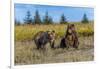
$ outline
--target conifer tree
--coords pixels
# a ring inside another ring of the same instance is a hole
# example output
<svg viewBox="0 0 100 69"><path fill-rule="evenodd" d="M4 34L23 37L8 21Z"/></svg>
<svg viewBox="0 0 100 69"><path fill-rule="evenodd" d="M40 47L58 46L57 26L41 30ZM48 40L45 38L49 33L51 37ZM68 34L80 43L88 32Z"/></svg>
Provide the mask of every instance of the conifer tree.
<svg viewBox="0 0 100 69"><path fill-rule="evenodd" d="M41 24L42 23L41 20L38 10L36 10L34 18L34 24Z"/></svg>
<svg viewBox="0 0 100 69"><path fill-rule="evenodd" d="M61 15L60 24L64 24L68 23L64 14Z"/></svg>
<svg viewBox="0 0 100 69"><path fill-rule="evenodd" d="M84 13L82 21L80 22L85 23L89 23L86 13L85 15Z"/></svg>
<svg viewBox="0 0 100 69"><path fill-rule="evenodd" d="M45 16L43 20L43 23L46 24L52 24L53 23L52 18L48 15L48 11L47 13L46 11Z"/></svg>
<svg viewBox="0 0 100 69"><path fill-rule="evenodd" d="M15 20L15 25L21 25L21 22L16 19Z"/></svg>
<svg viewBox="0 0 100 69"><path fill-rule="evenodd" d="M32 22L31 14L30 11L27 11L26 18L25 16L24 23L27 24L31 24Z"/></svg>

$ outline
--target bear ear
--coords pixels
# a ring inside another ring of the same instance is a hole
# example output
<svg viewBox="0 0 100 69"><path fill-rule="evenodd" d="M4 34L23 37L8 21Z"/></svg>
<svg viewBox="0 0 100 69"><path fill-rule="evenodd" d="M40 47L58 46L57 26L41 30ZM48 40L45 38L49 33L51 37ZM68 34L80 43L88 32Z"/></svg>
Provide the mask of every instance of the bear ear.
<svg viewBox="0 0 100 69"><path fill-rule="evenodd" d="M55 30L52 30L53 33L55 33Z"/></svg>
<svg viewBox="0 0 100 69"><path fill-rule="evenodd" d="M68 24L67 28L70 28L71 24Z"/></svg>
<svg viewBox="0 0 100 69"><path fill-rule="evenodd" d="M49 31L47 31L48 34L52 34L51 33L50 29Z"/></svg>
<svg viewBox="0 0 100 69"><path fill-rule="evenodd" d="M70 25L71 24L68 24L68 28Z"/></svg>
<svg viewBox="0 0 100 69"><path fill-rule="evenodd" d="M73 27L76 25L72 24L70 25Z"/></svg>

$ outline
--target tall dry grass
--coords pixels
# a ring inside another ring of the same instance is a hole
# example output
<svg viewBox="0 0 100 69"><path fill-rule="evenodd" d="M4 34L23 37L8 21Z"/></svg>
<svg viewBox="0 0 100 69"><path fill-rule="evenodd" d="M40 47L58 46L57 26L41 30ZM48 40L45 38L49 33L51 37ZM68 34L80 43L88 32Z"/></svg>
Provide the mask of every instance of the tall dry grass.
<svg viewBox="0 0 100 69"><path fill-rule="evenodd" d="M94 27L93 23L86 24L76 23L75 26L78 33L79 39L80 45L79 43L79 48L77 49L72 48L66 49L67 48L63 49L59 48L53 49L51 49L49 44L46 45L46 50L38 50L37 51L36 46L33 40L32 39L36 33L40 31L55 30L57 35L59 38L56 39L55 43L55 47L58 47L60 44L61 36L64 36L67 26L67 23L66 25L64 24L47 25L27 25L15 26L15 53L14 51L15 55L14 54L15 62L14 60L15 64L16 65L31 64L52 63L67 62L71 62L86 61L90 61L94 60Z"/></svg>
<svg viewBox="0 0 100 69"><path fill-rule="evenodd" d="M93 42L94 44L94 40L93 36L88 36L90 37L81 37L79 38L80 42L79 48L77 49L72 48L66 49L67 48L63 49L59 48L55 49L51 49L49 44L46 45L46 50L37 50L35 45L33 41L26 41L20 42L22 41L17 41L15 45L15 65L23 65L34 64L38 64L51 63L55 63L70 62L89 61L93 61L94 59L94 49L93 49L94 47ZM58 46L59 46L60 40L60 39L56 41L55 47Z"/></svg>
<svg viewBox="0 0 100 69"><path fill-rule="evenodd" d="M25 25L21 26L23 25L19 26L15 26L15 39L16 41L19 40L17 41L22 40L32 40L32 39L37 32L41 31L54 30L55 30L58 37L64 36L67 26L67 24L54 24L52 25ZM93 23L86 24L76 23L75 26L79 36L84 36L93 35L94 33L94 27Z"/></svg>

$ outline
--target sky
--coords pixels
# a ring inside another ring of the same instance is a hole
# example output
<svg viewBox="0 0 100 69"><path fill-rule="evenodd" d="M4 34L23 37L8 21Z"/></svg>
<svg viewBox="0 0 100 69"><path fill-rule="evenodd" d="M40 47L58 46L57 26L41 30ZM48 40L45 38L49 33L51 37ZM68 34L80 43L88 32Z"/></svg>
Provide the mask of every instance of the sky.
<svg viewBox="0 0 100 69"><path fill-rule="evenodd" d="M53 21L55 22L59 22L62 14L64 14L65 15L68 22L78 22L82 20L84 13L86 14L89 20L94 20L94 9L92 8L82 7L78 7L64 6L59 6L45 5L31 4L21 4L15 3L14 8L14 10L15 14L14 12L15 18L15 19L23 23L24 22L23 19L25 18L27 11L30 11L31 12L31 16L34 20L35 11L38 10L39 12L40 17L41 15L41 19L43 19L45 15L45 12L49 11L48 12L49 16L52 17Z"/></svg>

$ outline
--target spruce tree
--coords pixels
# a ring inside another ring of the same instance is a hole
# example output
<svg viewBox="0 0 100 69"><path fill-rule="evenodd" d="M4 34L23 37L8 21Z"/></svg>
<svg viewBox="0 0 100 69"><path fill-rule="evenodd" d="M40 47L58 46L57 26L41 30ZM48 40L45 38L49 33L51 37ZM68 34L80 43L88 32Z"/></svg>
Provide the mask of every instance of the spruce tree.
<svg viewBox="0 0 100 69"><path fill-rule="evenodd" d="M26 18L25 16L24 23L27 24L31 24L32 22L31 14L30 11L27 11Z"/></svg>
<svg viewBox="0 0 100 69"><path fill-rule="evenodd" d="M49 17L49 24L53 24L53 20L52 17Z"/></svg>
<svg viewBox="0 0 100 69"><path fill-rule="evenodd" d="M82 21L80 22L85 23L89 23L86 13L85 15L84 13Z"/></svg>
<svg viewBox="0 0 100 69"><path fill-rule="evenodd" d="M15 20L15 25L21 25L21 22L16 19Z"/></svg>
<svg viewBox="0 0 100 69"><path fill-rule="evenodd" d="M61 17L60 24L64 24L68 23L64 14L62 14Z"/></svg>
<svg viewBox="0 0 100 69"><path fill-rule="evenodd" d="M45 15L43 22L45 24L52 24L53 23L52 19L48 14L48 12L46 12Z"/></svg>
<svg viewBox="0 0 100 69"><path fill-rule="evenodd" d="M41 24L41 20L38 10L36 10L34 18L34 24Z"/></svg>

